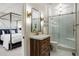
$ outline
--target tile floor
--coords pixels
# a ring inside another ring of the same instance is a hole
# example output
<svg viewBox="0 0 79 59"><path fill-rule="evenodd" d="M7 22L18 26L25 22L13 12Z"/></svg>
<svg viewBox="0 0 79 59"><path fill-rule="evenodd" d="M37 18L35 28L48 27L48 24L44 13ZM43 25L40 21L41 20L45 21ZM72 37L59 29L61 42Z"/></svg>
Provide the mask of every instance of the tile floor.
<svg viewBox="0 0 79 59"><path fill-rule="evenodd" d="M3 48L0 44L0 56L22 56L21 50L23 48L21 47L11 50L5 50L5 48ZM54 51L51 51L50 56L72 56L72 52L67 50L59 49L57 49L57 50L53 52Z"/></svg>
<svg viewBox="0 0 79 59"><path fill-rule="evenodd" d="M56 51L52 51L50 52L50 56L72 56L72 51L61 49L58 48Z"/></svg>

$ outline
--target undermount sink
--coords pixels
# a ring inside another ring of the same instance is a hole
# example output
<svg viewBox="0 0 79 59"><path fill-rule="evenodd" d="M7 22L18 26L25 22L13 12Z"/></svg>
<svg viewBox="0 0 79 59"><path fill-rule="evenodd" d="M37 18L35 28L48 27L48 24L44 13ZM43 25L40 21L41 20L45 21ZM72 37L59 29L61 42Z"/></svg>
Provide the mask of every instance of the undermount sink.
<svg viewBox="0 0 79 59"><path fill-rule="evenodd" d="M29 38L40 40L42 40L46 38L50 37L50 35L43 34L41 35L33 35Z"/></svg>

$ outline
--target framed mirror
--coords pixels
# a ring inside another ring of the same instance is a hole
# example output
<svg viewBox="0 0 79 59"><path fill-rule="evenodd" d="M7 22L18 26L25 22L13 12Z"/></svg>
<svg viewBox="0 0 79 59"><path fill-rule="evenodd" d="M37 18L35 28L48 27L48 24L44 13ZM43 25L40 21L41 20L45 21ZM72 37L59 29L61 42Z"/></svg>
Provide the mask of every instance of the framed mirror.
<svg viewBox="0 0 79 59"><path fill-rule="evenodd" d="M32 11L31 24L31 32L41 32L41 22L40 18L41 14L37 9L33 8L32 7Z"/></svg>

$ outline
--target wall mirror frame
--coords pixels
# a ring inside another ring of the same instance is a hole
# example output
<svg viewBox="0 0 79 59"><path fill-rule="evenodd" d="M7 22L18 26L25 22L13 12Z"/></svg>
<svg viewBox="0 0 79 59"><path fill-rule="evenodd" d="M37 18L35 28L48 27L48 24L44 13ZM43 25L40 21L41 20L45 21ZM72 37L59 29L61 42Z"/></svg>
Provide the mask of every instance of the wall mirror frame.
<svg viewBox="0 0 79 59"><path fill-rule="evenodd" d="M41 12L38 10L34 8L32 8L31 11L32 12L31 17L31 32L41 32L41 21L40 16L41 18Z"/></svg>

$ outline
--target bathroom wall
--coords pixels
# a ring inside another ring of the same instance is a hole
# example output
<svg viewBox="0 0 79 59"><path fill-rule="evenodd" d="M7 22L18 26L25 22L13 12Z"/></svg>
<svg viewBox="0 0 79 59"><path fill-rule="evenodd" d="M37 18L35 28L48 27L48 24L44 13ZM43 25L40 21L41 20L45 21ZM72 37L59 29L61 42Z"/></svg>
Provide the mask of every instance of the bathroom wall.
<svg viewBox="0 0 79 59"><path fill-rule="evenodd" d="M24 51L22 52L24 56L30 56L30 40L29 40L31 33L31 16L28 17L27 14L28 11L30 14L31 10L31 5L29 4L23 4L23 19L22 17L23 20L22 25L23 23L22 28L23 26L23 32L24 40L22 40L23 44L22 42L22 47L23 49L22 50Z"/></svg>

